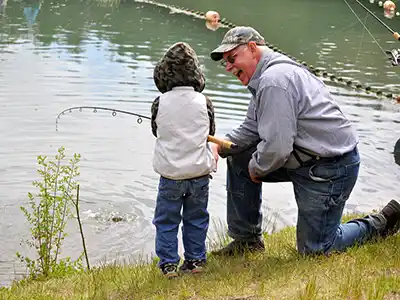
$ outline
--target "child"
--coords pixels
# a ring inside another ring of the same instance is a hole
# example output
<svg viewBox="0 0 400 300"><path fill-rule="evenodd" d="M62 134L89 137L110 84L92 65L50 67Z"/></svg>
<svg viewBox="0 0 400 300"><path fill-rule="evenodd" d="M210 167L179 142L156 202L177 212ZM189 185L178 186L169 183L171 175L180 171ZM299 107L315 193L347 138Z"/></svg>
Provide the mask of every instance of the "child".
<svg viewBox="0 0 400 300"><path fill-rule="evenodd" d="M153 76L156 87L162 94L154 100L151 109L151 120L152 132L156 139L153 160L153 168L160 176L156 206L153 222L156 228L156 235L155 246L161 271L168 277L178 277L178 265L180 261L177 236L179 224L183 220L182 230L184 250L184 262L179 269L183 272L199 273L206 262L206 248L205 243L209 222L209 215L207 210L209 190L209 181L210 173L216 170L216 161L208 144L207 137L215 134L214 110L211 100L201 93L205 86L205 79L195 52L187 43L179 42L170 47L155 67Z"/></svg>

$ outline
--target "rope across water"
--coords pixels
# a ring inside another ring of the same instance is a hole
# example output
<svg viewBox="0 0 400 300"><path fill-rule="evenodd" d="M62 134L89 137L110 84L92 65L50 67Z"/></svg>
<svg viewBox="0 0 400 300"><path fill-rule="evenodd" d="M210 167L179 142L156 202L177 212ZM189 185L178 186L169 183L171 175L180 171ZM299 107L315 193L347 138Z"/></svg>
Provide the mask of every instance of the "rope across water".
<svg viewBox="0 0 400 300"><path fill-rule="evenodd" d="M395 99L399 103L400 96L395 95L391 92L386 91L382 89L376 89L370 86L364 85L355 81L346 79L333 73L306 63L305 61L300 60L293 56L285 52L278 47L266 41L266 45L274 51L283 54L287 56L298 63L308 67L310 71L318 77L322 77L328 79L333 83L337 83L355 89L353 90L362 91L368 94L375 94L378 98L384 97L390 99ZM203 12L189 9L173 5L160 3L155 1L149 0L135 0L135 2L146 3L151 4L170 9L173 13L182 13L206 20L206 14ZM237 26L233 23L228 21L226 18L221 18L221 26L229 28L233 28Z"/></svg>

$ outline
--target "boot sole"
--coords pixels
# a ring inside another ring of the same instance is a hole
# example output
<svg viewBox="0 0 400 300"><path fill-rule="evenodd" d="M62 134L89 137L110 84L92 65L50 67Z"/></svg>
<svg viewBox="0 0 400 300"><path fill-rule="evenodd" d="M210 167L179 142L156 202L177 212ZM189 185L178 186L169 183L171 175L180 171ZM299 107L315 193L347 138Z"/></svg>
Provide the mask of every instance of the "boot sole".
<svg viewBox="0 0 400 300"><path fill-rule="evenodd" d="M400 227L400 203L393 199L384 207L392 213L391 217L395 219L395 223L391 223L390 228L386 228L381 235L383 237L387 237L395 234L399 231ZM384 213L385 218L387 218Z"/></svg>
<svg viewBox="0 0 400 300"><path fill-rule="evenodd" d="M394 209L398 211L396 212L400 214L400 203L393 199L389 202L389 205L393 206Z"/></svg>

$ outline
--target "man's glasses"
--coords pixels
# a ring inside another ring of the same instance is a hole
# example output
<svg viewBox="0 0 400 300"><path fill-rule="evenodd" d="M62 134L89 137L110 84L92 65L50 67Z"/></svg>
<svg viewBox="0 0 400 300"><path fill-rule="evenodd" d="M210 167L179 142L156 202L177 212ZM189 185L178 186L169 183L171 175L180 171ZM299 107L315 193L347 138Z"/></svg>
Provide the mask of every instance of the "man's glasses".
<svg viewBox="0 0 400 300"><path fill-rule="evenodd" d="M231 64L233 64L235 61L236 53L235 56L228 56L226 60L224 59L222 59L221 64L224 68L225 68L228 62Z"/></svg>
<svg viewBox="0 0 400 300"><path fill-rule="evenodd" d="M231 64L233 64L234 63L238 53L242 51L242 50L246 48L244 47L241 49L240 49L234 53L231 57L231 55L226 58L226 59L227 60L223 59L222 58L221 65L225 68L228 62Z"/></svg>

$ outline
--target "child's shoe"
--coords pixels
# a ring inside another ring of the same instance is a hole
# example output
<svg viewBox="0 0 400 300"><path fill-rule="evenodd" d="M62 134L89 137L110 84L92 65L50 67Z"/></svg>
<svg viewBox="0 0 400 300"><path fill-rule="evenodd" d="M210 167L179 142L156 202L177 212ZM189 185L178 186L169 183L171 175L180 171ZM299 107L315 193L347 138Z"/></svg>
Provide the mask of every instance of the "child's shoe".
<svg viewBox="0 0 400 300"><path fill-rule="evenodd" d="M183 264L179 268L181 272L186 273L193 273L191 274L199 273L203 272L203 267L204 267L206 263L204 260L200 260L194 259L192 260L185 260Z"/></svg>
<svg viewBox="0 0 400 300"><path fill-rule="evenodd" d="M171 278L179 276L178 271L178 265L173 263L168 263L161 265L160 268L162 272L166 277Z"/></svg>

